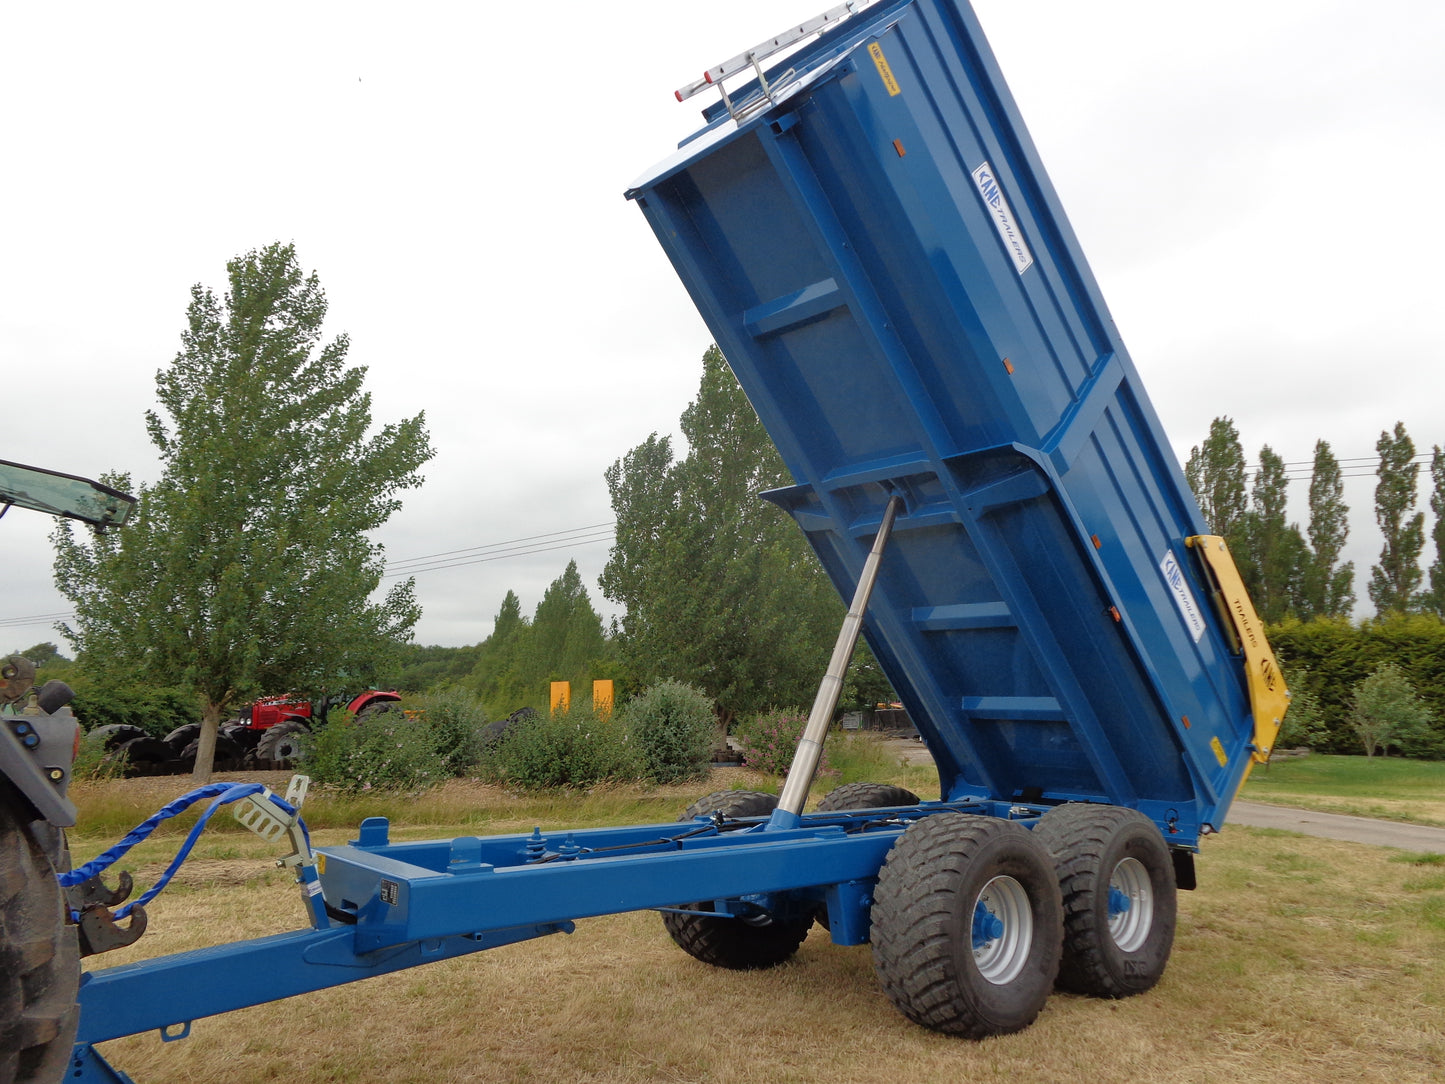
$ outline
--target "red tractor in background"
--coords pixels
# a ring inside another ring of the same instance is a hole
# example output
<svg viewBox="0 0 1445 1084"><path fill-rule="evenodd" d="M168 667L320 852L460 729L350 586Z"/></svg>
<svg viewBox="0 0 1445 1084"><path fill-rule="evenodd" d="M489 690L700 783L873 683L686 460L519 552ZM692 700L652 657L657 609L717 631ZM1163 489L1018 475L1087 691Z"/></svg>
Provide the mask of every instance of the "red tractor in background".
<svg viewBox="0 0 1445 1084"><path fill-rule="evenodd" d="M315 701L298 700L288 694L259 698L219 728L213 763L217 770L291 767L302 753L303 737L312 731L313 721L322 722L331 708L343 705L357 717L393 710L401 698L397 691L368 690L347 700L344 696L328 697ZM191 772L198 749L201 723L188 723L174 729L161 740L150 736L140 727L129 724L107 724L89 732L103 742L108 757L123 765L126 775L161 775Z"/></svg>
<svg viewBox="0 0 1445 1084"><path fill-rule="evenodd" d="M258 766L288 767L301 752L301 736L311 732L312 720L324 721L327 712L343 703L343 697L329 697L315 702L295 700L286 695L260 698L233 720L223 725L218 736L217 759L221 759L220 739L227 739L239 748L242 759L251 759ZM397 691L368 690L344 702L345 709L360 718L393 710L402 698Z"/></svg>

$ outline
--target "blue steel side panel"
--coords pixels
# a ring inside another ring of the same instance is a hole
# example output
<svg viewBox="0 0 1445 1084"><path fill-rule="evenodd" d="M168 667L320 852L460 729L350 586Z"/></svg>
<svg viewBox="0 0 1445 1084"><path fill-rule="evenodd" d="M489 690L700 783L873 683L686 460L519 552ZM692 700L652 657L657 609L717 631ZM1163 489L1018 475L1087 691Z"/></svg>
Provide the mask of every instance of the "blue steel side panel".
<svg viewBox="0 0 1445 1084"><path fill-rule="evenodd" d="M883 565L864 633L938 760L946 798L1091 799L1138 807L1191 844L1203 825L1218 825L1245 769L1252 725L1243 672L1209 610L1205 582L1183 540L1206 528L970 8L960 0L880 4L786 61L805 76L801 90L741 124L720 122L628 192L642 208L798 483L769 497L793 514L844 597L850 597L887 496L900 492L907 501ZM1020 271L974 178L981 167L995 178L1033 262ZM1164 569L1171 556L1208 628L1183 618Z"/></svg>

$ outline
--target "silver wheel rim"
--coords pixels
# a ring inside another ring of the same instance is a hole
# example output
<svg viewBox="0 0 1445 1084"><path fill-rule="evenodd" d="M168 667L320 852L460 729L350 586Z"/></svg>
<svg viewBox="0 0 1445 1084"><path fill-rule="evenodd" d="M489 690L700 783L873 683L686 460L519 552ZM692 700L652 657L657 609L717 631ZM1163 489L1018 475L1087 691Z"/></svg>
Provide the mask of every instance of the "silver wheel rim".
<svg viewBox="0 0 1445 1084"><path fill-rule="evenodd" d="M1154 900L1151 880L1144 865L1135 858L1125 858L1116 865L1110 876L1108 896L1108 928L1113 941L1124 952L1136 952L1146 941L1151 927Z"/></svg>
<svg viewBox="0 0 1445 1084"><path fill-rule="evenodd" d="M990 880L979 893L974 906L972 937L974 961L982 977L994 985L1004 985L1014 980L1024 968L1031 948L1033 929L1032 912L1028 895L1022 884L1011 876L997 876Z"/></svg>

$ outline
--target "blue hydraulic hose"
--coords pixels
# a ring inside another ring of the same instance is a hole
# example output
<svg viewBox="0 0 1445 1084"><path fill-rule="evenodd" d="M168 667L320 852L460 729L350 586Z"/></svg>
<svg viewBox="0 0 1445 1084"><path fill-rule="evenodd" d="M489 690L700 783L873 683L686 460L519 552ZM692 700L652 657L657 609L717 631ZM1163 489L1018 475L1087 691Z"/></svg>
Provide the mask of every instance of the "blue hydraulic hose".
<svg viewBox="0 0 1445 1084"><path fill-rule="evenodd" d="M123 839L94 859L71 871L57 875L62 888L75 886L104 871L151 834L160 823L177 815L196 803L207 798L214 799L193 827L173 860L154 885L141 896L113 914L118 921L127 917L133 909L150 901L166 886L188 856L212 815L222 806L266 790L261 785L252 783L230 783L221 782L206 785L176 799L130 831ZM273 795L273 801L286 813L295 814L295 807ZM309 848L309 833L302 821L301 828Z"/></svg>

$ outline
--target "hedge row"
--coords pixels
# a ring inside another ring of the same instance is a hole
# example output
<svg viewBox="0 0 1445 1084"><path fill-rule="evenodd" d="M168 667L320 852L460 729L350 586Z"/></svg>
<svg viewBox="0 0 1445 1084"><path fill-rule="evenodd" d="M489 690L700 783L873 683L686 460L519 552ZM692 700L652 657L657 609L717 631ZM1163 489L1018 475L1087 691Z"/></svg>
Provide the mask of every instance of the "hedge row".
<svg viewBox="0 0 1445 1084"><path fill-rule="evenodd" d="M1297 706L1317 714L1311 721L1310 743L1320 752L1357 754L1363 751L1360 738L1350 726L1350 712L1356 687L1385 663L1392 663L1402 671L1432 715L1431 726L1445 748L1445 622L1436 616L1396 614L1355 625L1345 620L1318 619L1307 622L1290 620L1267 629L1269 640L1284 667Z"/></svg>

